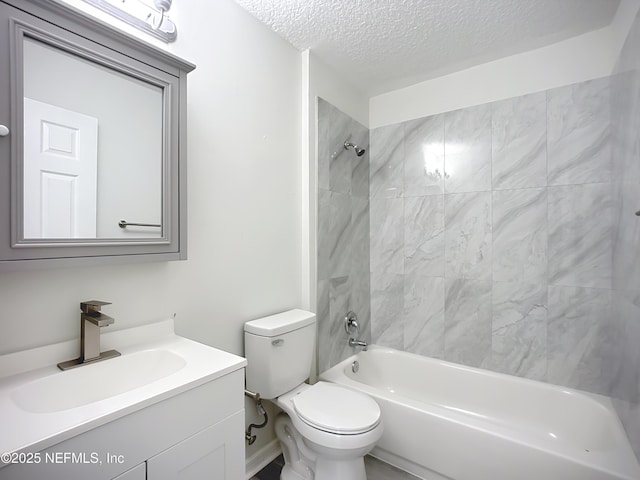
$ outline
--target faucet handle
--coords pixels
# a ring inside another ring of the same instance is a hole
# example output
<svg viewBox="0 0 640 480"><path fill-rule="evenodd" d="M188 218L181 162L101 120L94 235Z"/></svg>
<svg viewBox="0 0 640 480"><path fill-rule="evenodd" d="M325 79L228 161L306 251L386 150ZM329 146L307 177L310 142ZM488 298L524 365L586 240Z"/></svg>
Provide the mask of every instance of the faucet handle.
<svg viewBox="0 0 640 480"><path fill-rule="evenodd" d="M357 320L357 316L355 312L349 311L346 315L344 319L345 330L348 335L357 335L359 330L359 326Z"/></svg>
<svg viewBox="0 0 640 480"><path fill-rule="evenodd" d="M101 307L105 305L110 305L112 302L106 302L94 300L86 301L80 303L80 308L82 312L88 314L100 312Z"/></svg>

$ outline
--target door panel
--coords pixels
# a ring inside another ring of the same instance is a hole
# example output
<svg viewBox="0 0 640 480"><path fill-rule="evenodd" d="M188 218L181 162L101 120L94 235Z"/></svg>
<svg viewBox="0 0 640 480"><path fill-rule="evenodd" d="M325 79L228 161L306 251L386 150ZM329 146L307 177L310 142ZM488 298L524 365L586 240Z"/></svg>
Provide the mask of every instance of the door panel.
<svg viewBox="0 0 640 480"><path fill-rule="evenodd" d="M184 441L147 461L147 480L236 480L244 478L245 463L244 454L244 410L196 434Z"/></svg>
<svg viewBox="0 0 640 480"><path fill-rule="evenodd" d="M25 121L24 142L24 238L96 238L97 157L98 119L31 99L24 98Z"/></svg>

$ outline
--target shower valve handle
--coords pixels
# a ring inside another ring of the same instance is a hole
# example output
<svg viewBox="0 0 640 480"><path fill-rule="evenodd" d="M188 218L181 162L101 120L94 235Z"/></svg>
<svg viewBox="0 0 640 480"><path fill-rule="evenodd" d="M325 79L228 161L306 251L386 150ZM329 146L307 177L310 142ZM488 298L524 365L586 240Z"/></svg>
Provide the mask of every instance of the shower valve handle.
<svg viewBox="0 0 640 480"><path fill-rule="evenodd" d="M359 326L357 320L357 316L354 311L349 311L346 315L344 319L345 325L345 330L348 335L352 336L357 334L359 330Z"/></svg>

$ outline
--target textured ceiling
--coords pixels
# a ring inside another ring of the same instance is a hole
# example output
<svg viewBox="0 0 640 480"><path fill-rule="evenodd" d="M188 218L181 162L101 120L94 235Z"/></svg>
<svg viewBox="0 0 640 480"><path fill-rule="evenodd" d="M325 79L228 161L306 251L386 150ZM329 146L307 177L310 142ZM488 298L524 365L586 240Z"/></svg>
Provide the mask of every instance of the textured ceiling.
<svg viewBox="0 0 640 480"><path fill-rule="evenodd" d="M619 0L234 0L300 50L310 49L327 64L343 74L344 78L361 87L369 94L377 94L492 60L546 45L609 25L619 4Z"/></svg>

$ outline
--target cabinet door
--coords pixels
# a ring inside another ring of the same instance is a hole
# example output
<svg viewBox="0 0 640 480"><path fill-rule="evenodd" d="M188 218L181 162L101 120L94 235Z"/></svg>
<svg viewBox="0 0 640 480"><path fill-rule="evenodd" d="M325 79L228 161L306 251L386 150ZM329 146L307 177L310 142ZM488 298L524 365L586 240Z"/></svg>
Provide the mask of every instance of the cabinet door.
<svg viewBox="0 0 640 480"><path fill-rule="evenodd" d="M214 425L209 427L161 453L147 460L147 480L237 480L245 477L244 439L244 409L230 417Z"/></svg>
<svg viewBox="0 0 640 480"><path fill-rule="evenodd" d="M146 463L143 463L114 478L113 480L146 480Z"/></svg>

